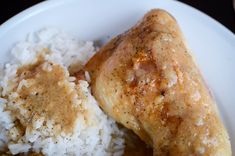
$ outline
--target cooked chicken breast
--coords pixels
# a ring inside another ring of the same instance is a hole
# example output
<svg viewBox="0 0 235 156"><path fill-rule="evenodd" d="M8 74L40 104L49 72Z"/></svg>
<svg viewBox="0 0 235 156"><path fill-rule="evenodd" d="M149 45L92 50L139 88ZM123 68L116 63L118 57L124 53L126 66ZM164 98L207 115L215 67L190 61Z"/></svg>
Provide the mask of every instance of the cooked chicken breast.
<svg viewBox="0 0 235 156"><path fill-rule="evenodd" d="M228 135L219 117L216 105L211 96L196 65L195 64L189 50L186 45L178 25L175 19L170 14L163 10L152 10L144 16L143 20L127 32L118 36L112 40L99 51L88 63L85 69L91 74L91 86L93 94L99 102L104 111L126 127L134 131L140 138L153 147L154 151L154 155L174 155L187 156L191 155L218 156L231 156L231 147Z"/></svg>

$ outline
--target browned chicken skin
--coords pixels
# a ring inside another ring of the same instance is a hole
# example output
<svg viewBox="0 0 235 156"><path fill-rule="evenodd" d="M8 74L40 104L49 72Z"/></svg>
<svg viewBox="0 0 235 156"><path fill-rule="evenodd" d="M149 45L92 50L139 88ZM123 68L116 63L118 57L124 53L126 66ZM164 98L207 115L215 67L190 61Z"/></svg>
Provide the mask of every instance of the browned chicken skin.
<svg viewBox="0 0 235 156"><path fill-rule="evenodd" d="M216 106L195 64L185 43L180 30L174 18L165 11L161 10L153 10L146 14L142 21L127 32L118 36L112 40L99 51L87 64L85 70L89 71L91 78L91 82L92 92L104 110L117 121L126 127L133 130L140 138L153 147L154 151L154 155L181 155L179 156L200 155L227 156L231 155L231 148L227 133L218 115Z"/></svg>

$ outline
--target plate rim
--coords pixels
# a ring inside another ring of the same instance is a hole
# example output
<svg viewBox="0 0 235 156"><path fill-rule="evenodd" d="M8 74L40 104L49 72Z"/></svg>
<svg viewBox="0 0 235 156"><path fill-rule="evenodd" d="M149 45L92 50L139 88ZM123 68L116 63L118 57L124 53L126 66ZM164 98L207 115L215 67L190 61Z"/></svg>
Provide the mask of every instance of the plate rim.
<svg viewBox="0 0 235 156"><path fill-rule="evenodd" d="M74 1L75 0L54 0L50 1L46 1L40 2L18 13L10 18L0 25L0 36L3 36L5 33L16 25L31 17L44 11L45 10L55 7L62 4L67 3ZM213 29L218 31L219 30L223 32L223 34L225 34L231 38L231 40L235 42L235 34L225 26L221 23L212 17L201 11L185 3L179 1L173 0L157 0L159 1L163 1L167 3L175 3L187 9L191 10L191 12L192 12L203 19L207 21L207 24L209 24L213 26L214 27L217 27L217 29L215 28ZM220 35L222 35L221 32Z"/></svg>

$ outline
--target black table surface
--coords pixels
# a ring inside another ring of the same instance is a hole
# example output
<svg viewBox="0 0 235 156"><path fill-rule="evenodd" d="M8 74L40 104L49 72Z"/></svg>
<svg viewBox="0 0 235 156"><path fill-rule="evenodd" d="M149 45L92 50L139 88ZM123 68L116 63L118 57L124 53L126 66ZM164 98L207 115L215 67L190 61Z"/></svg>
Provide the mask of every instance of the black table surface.
<svg viewBox="0 0 235 156"><path fill-rule="evenodd" d="M207 14L221 23L229 29L234 33L235 33L235 12L233 9L233 4L232 0L178 0L180 1L196 8ZM21 11L29 7L42 1L43 0L3 0L2 2L1 0L0 11L0 24L4 22L8 19L10 18Z"/></svg>

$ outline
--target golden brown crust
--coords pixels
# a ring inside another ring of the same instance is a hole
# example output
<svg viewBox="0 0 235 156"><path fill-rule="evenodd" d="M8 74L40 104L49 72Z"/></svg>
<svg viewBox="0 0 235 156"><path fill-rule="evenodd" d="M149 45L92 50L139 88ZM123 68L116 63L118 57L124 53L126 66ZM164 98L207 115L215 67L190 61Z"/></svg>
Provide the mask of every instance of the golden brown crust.
<svg viewBox="0 0 235 156"><path fill-rule="evenodd" d="M231 155L231 148L227 133L223 125L218 116L215 104L209 93L184 41L180 30L174 18L165 11L155 9L146 14L142 21L126 33L117 37L105 46L90 60L86 66L86 70L90 72L92 80L92 90L94 95L97 99L104 110L115 119L126 127L131 129L147 143L153 146L155 155L226 155Z"/></svg>

